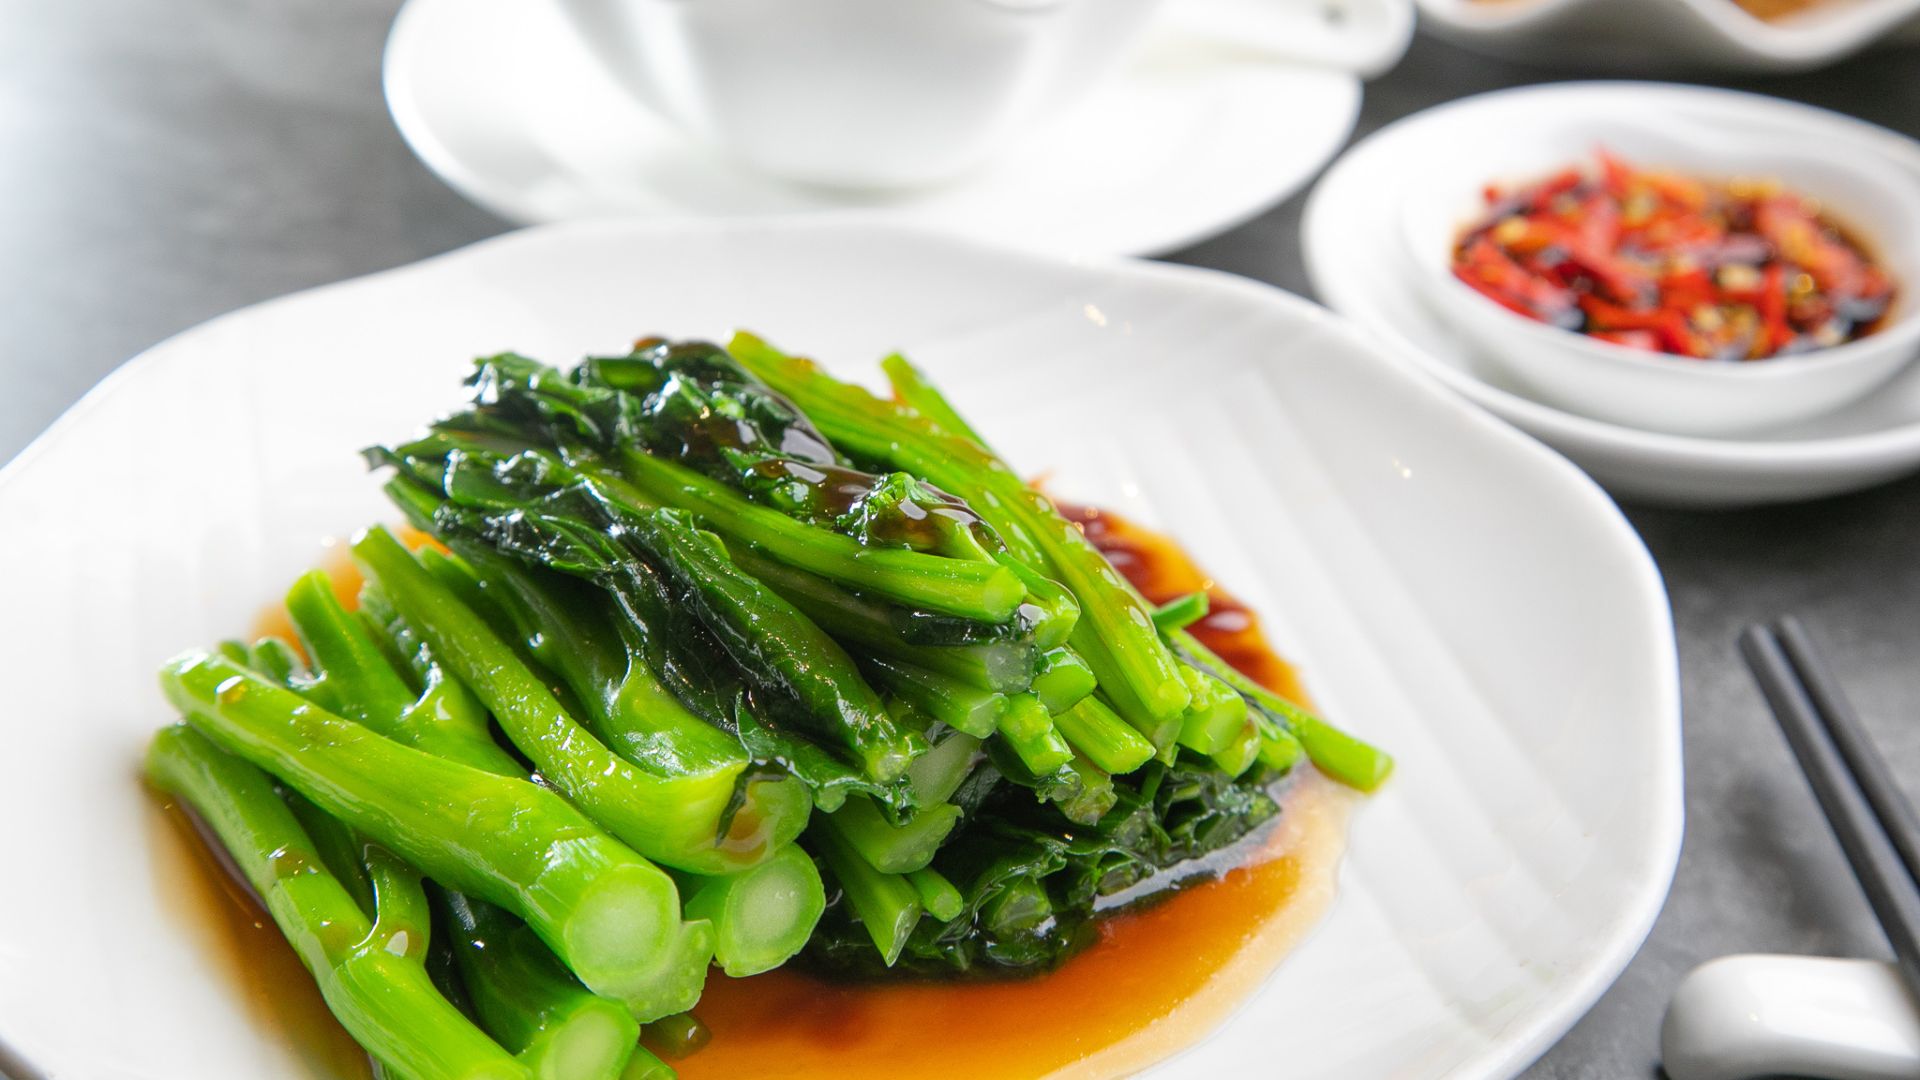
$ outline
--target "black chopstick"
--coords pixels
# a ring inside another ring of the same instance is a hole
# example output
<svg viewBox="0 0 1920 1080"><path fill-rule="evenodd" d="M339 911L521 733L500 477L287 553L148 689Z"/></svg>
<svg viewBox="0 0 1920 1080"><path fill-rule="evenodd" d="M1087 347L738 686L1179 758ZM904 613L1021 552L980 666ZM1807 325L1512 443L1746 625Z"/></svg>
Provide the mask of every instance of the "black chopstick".
<svg viewBox="0 0 1920 1080"><path fill-rule="evenodd" d="M1903 847L1920 855L1920 829L1916 829L1913 809L1898 791L1873 745L1798 624L1785 619L1779 626L1752 625L1740 637L1740 648L1801 767L1899 961L1900 970L1911 992L1920 997L1920 864L1902 860ZM1883 799L1890 811L1883 816L1875 812Z"/></svg>

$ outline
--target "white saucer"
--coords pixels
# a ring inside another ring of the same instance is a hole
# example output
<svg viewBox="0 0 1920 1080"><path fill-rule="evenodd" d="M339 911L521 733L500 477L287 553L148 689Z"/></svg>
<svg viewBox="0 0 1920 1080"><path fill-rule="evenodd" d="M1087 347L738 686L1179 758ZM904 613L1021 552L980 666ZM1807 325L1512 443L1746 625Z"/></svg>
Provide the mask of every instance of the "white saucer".
<svg viewBox="0 0 1920 1080"><path fill-rule="evenodd" d="M1241 223L1302 187L1346 141L1358 113L1362 87L1354 75L1233 55L1158 35L1086 102L970 177L933 189L877 197L797 187L743 171L706 150L630 101L579 54L550 5L519 0L409 0L392 26L384 62L385 95L403 137L427 166L466 197L517 224L618 216L665 220L864 211L885 219L1056 253L1147 254L1177 249Z"/></svg>
<svg viewBox="0 0 1920 1080"><path fill-rule="evenodd" d="M1810 106L1726 90L1648 83L1612 82L1562 84L1490 93L1439 106L1398 122L1361 141L1331 167L1308 201L1302 230L1306 266L1318 298L1374 333L1465 396L1560 450L1620 497L1689 506L1729 506L1801 500L1864 488L1920 469L1920 366L1911 368L1865 401L1807 423L1741 439L1713 439L1651 433L1572 414L1523 397L1426 303L1410 275L1393 209L1421 174L1419 162L1468 152L1476 142L1494 139L1520 115L1605 108L1612 116L1684 120L1688 126L1767 127L1813 148L1911 172L1920 183L1920 143L1885 129Z"/></svg>

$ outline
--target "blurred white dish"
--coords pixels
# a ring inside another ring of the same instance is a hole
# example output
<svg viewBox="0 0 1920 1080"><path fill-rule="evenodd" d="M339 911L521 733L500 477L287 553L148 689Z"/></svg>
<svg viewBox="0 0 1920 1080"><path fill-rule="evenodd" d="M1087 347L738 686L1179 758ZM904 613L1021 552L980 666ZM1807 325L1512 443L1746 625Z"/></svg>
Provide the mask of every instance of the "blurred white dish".
<svg viewBox="0 0 1920 1080"><path fill-rule="evenodd" d="M1746 954L1716 958L1693 969L1675 990L1661 1029L1662 1066L1670 1080L1753 1080L1784 1075L1824 1077L1833 1080L1909 1080L1920 1072L1920 1015L1896 965L1884 961L1807 956Z"/></svg>
<svg viewBox="0 0 1920 1080"><path fill-rule="evenodd" d="M1418 186L1400 203L1405 256L1414 281L1435 311L1538 400L1577 414L1628 426L1685 435L1721 436L1807 420L1851 403L1883 383L1920 352L1920 306L1911 298L1920 286L1920 188L1878 156L1861 159L1815 152L1802 145L1792 117L1777 127L1701 128L1682 116L1620 112L1604 95L1578 102L1464 113L1453 116L1448 156L1423 162ZM1481 295L1453 274L1453 254L1460 234L1487 214L1484 192L1490 182L1511 190L1575 165L1590 169L1600 148L1632 164L1711 179L1745 176L1774 180L1819 201L1826 213L1853 229L1896 282L1896 300L1883 325L1864 338L1805 354L1743 363L1700 361L1623 346L1528 319Z"/></svg>
<svg viewBox="0 0 1920 1080"><path fill-rule="evenodd" d="M765 0L553 0L574 28L576 52L593 60L632 100L741 164L790 181L860 189L909 187L944 181L989 159L1010 140L1042 126L1104 82L1162 0ZM1284 59L1371 74L1405 51L1414 20L1407 0L1182 0L1169 8L1185 28L1235 49L1275 51Z"/></svg>
<svg viewBox="0 0 1920 1080"><path fill-rule="evenodd" d="M1920 179L1920 145L1899 134L1824 110L1734 91L1657 84L1608 82L1556 84L1480 95L1424 111L1381 130L1353 147L1328 171L1308 201L1303 227L1304 256L1315 291L1326 304L1351 317L1462 394L1565 453L1617 495L1674 505L1721 506L1800 500L1864 488L1920 469L1920 368L1910 368L1864 400L1801 425L1738 439L1714 439L1653 433L1582 417L1530 400L1426 302L1408 267L1400 221L1392 210L1433 164L1453 153L1456 124L1478 129L1486 119L1565 109L1607 108L1622 116L1669 117L1695 127L1776 130L1790 124L1823 152L1862 161L1882 160L1887 170Z"/></svg>
<svg viewBox="0 0 1920 1080"><path fill-rule="evenodd" d="M747 325L845 372L867 374L886 351L905 349L1016 464L1048 473L1051 488L1172 533L1252 607L1330 717L1397 755L1395 777L1358 810L1328 918L1216 1034L1153 1070L1166 1079L1286 1075L1302 1080L1471 1080L1512 1077L1571 1025L1627 964L1659 911L1678 853L1682 812L1677 667L1668 601L1649 555L1606 496L1561 458L1440 389L1323 308L1241 278L1174 265L1024 255L922 232L847 223L655 225L607 222L527 230L419 264L246 308L158 345L95 389L0 475L0 521L32 523L0 531L0 724L15 768L0 791L0 862L14 874L0 894L0 1047L51 1076L93 1080L327 1077L235 973L222 931L189 901L202 885L138 773L151 732L171 719L152 672L172 652L245 630L292 577L324 555L316 540L397 516L355 452L458 403L469 357L509 347L560 361L654 333L710 337Z"/></svg>
<svg viewBox="0 0 1920 1080"><path fill-rule="evenodd" d="M1629 72L1672 71L1695 67L1737 71L1780 72L1807 70L1837 62L1881 41L1913 40L1920 36L1920 0L1831 0L1773 23L1751 16L1730 0L1417 0L1423 30L1483 53L1534 63L1579 63Z"/></svg>
<svg viewBox="0 0 1920 1080"><path fill-rule="evenodd" d="M1276 62L1264 53L1197 44L1194 36L1151 31L1141 49L1086 100L974 172L937 187L888 194L851 192L789 184L744 170L694 142L638 105L585 56L552 5L511 0L409 0L393 24L383 65L388 105L405 140L427 166L461 194L516 224L619 216L666 220L859 213L1037 250L1099 254L1154 254L1191 244L1249 219L1298 189L1332 157L1351 132L1360 105L1361 81L1345 71Z"/></svg>

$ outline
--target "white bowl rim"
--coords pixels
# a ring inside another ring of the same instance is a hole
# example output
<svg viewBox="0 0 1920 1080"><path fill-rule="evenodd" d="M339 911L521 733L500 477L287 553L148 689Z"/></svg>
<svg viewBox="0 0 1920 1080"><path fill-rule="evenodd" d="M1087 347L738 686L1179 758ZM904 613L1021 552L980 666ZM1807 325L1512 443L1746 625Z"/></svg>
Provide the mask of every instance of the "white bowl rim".
<svg viewBox="0 0 1920 1080"><path fill-rule="evenodd" d="M1454 275L1451 255L1441 260L1419 248L1419 239L1410 234L1426 222L1410 221L1409 214L1422 204L1411 201L1403 203L1401 236L1408 247L1409 270L1453 300L1500 312L1506 329L1529 336L1542 348L1575 352L1592 361L1706 383L1744 381L1750 384L1799 378L1815 368L1865 363L1889 348L1920 348L1920 303L1913 294L1920 286L1917 275L1895 276L1894 308L1871 333L1834 345L1752 361L1727 361L1682 356L1623 345L1533 319L1493 301ZM1920 235L1920 197L1903 184L1884 181L1873 172L1848 164L1840 167L1854 178L1879 189L1894 203L1905 205L1908 220L1892 231ZM1621 118L1613 122L1659 136L1659 124ZM1785 156L1829 164L1815 156L1796 153ZM1911 260L1920 271L1920 244L1916 244ZM1893 275L1884 258L1874 258L1873 263ZM1456 235L1471 226L1455 226Z"/></svg>
<svg viewBox="0 0 1920 1080"><path fill-rule="evenodd" d="M1747 14L1730 0L1669 0L1694 15L1724 39L1763 57L1784 61L1820 61L1861 47L1920 12L1920 0L1872 0L1866 3L1837 5L1831 11L1802 13L1776 23ZM1415 0L1423 16L1462 29L1489 31L1526 28L1547 21L1567 9L1592 5L1602 0L1504 0L1498 3L1477 3L1472 0Z"/></svg>
<svg viewBox="0 0 1920 1080"><path fill-rule="evenodd" d="M1853 465L1875 461L1899 462L1920 446L1920 420L1868 432L1792 440L1762 440L1690 436L1648 431L1577 415L1532 400L1486 382L1415 347L1395 344L1393 350L1469 399L1530 432L1546 431L1555 439L1668 460L1767 475L1784 468ZM1400 127L1497 100L1517 96L1607 93L1653 93L1733 104L1750 110L1779 110L1797 114L1804 120L1838 127L1857 140L1873 140L1887 153L1920 173L1920 141L1872 123L1808 104L1730 88L1639 79L1591 79L1504 88L1458 98L1393 121L1363 138L1364 143ZM1311 221L1327 179L1342 163L1338 159L1307 198L1304 219ZM1319 280L1311 247L1304 250L1309 280Z"/></svg>
<svg viewBox="0 0 1920 1080"><path fill-rule="evenodd" d="M1431 277L1432 283L1455 297L1504 318L1503 326L1537 340L1542 347L1571 351L1598 362L1702 382L1757 382L1790 380L1850 363L1856 365L1879 358L1878 353L1891 347L1920 345L1920 306L1908 301L1895 311L1896 317L1868 334L1838 344L1782 356L1736 361L1690 357L1632 347L1535 320L1491 300L1450 272L1428 275L1426 267L1414 266L1409 272ZM1908 284L1898 281L1896 295L1899 301L1907 300Z"/></svg>

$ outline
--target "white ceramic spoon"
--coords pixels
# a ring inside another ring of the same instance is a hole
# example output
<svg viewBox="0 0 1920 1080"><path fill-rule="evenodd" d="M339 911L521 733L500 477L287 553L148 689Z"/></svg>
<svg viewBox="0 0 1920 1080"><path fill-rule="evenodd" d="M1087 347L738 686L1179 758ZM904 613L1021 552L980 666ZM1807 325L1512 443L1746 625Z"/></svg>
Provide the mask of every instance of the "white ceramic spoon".
<svg viewBox="0 0 1920 1080"><path fill-rule="evenodd" d="M1680 983L1667 1010L1661 1034L1663 1066L1671 1080L1731 1080L1784 1075L1819 1077L1834 1080L1909 1080L1920 1075L1920 1009L1892 963L1871 960L1752 954L1723 957L1698 966Z"/></svg>

